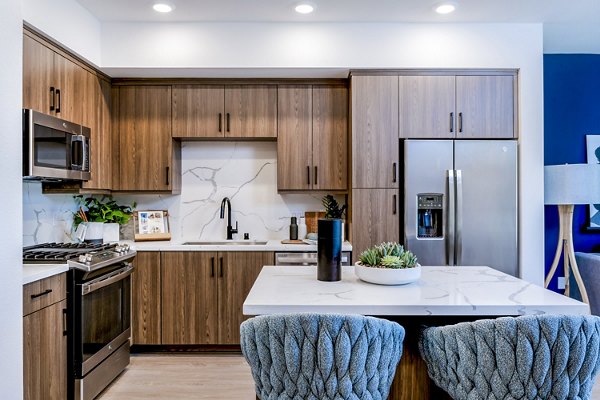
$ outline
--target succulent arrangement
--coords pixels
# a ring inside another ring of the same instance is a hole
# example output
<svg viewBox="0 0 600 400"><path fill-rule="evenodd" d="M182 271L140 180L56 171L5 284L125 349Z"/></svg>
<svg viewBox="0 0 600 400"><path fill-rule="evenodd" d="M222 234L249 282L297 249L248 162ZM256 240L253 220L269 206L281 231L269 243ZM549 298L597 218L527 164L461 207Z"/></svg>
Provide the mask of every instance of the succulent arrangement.
<svg viewBox="0 0 600 400"><path fill-rule="evenodd" d="M79 206L79 210L73 214L75 227L85 221L94 222L117 223L122 225L127 223L130 219L136 206L136 203L130 206L125 206L119 205L109 197L104 197L100 199L93 197L85 197L81 194L74 197Z"/></svg>
<svg viewBox="0 0 600 400"><path fill-rule="evenodd" d="M347 207L347 205L340 206L336 199L331 195L327 195L322 198L322 203L325 208L325 218L333 218L342 219Z"/></svg>
<svg viewBox="0 0 600 400"><path fill-rule="evenodd" d="M363 266L381 268L399 269L406 268L412 268L417 266L417 257L411 252L404 249L403 246L395 242L385 242L368 249L362 252L359 258L360 262Z"/></svg>

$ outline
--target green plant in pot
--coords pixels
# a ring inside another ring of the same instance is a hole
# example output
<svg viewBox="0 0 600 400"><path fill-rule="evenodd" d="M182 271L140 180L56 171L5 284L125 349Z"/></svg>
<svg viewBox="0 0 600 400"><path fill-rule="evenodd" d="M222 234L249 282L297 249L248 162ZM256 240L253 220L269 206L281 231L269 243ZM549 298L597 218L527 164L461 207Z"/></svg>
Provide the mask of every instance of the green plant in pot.
<svg viewBox="0 0 600 400"><path fill-rule="evenodd" d="M338 219L342 220L341 228L341 232L342 236L341 239L343 243L344 239L344 217L346 212L347 206L346 204L340 205L338 201L331 195L327 195L322 198L322 203L325 209L325 218L330 219Z"/></svg>
<svg viewBox="0 0 600 400"><path fill-rule="evenodd" d="M367 249L360 254L359 260L355 265L355 274L362 280L373 283L389 285L404 284L412 282L419 279L421 274L421 270L420 266L417 262L417 258L412 252L405 250L403 246L395 242L385 242Z"/></svg>
<svg viewBox="0 0 600 400"><path fill-rule="evenodd" d="M79 207L78 211L73 214L74 227L79 228L80 223L85 222L86 230L77 229L77 235L80 240L93 241L99 242L103 240L110 242L119 240L119 225L127 224L131 219L136 203L132 205L120 205L110 197L106 197L98 198L90 196L76 195L74 198Z"/></svg>

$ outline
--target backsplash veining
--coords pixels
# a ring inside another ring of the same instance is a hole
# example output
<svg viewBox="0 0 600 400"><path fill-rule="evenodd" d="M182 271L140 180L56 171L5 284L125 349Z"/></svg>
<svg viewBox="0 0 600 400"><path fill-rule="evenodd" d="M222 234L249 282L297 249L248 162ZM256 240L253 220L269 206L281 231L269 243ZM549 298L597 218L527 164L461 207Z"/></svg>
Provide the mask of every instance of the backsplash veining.
<svg viewBox="0 0 600 400"><path fill-rule="evenodd" d="M233 226L238 220L239 230L238 238L242 238L245 232L249 233L251 239L287 239L291 214L302 214L305 210L321 210L321 194L287 194L281 195L277 193L277 161L276 142L183 142L182 147L182 190L180 195L114 195L119 204L138 203L137 210L168 209L173 240L206 240L225 239L226 221L219 218L221 200L227 196L231 200ZM23 187L24 215L24 245L54 241L71 240L72 214L76 206L71 195L42 195L40 183L24 182Z"/></svg>

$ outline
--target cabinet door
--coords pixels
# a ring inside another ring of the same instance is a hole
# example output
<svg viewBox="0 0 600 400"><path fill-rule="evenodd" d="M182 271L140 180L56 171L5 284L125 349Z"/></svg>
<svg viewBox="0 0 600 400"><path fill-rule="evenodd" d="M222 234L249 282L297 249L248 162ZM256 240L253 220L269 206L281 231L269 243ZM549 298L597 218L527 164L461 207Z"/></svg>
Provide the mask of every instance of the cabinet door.
<svg viewBox="0 0 600 400"><path fill-rule="evenodd" d="M353 255L354 261L358 261L359 254L369 247L384 242L393 241L400 242L400 215L398 190L394 189L352 189L352 233Z"/></svg>
<svg viewBox="0 0 600 400"><path fill-rule="evenodd" d="M458 117L457 138L514 138L514 76L502 76L456 76L456 96Z"/></svg>
<svg viewBox="0 0 600 400"><path fill-rule="evenodd" d="M91 129L91 180L82 183L82 187L86 189L92 189L107 190L111 189L111 178L112 174L111 165L111 153L112 147L110 117L110 105L111 103L110 84L92 73L86 72L85 86L83 92L84 95L82 99L83 109L82 123Z"/></svg>
<svg viewBox="0 0 600 400"><path fill-rule="evenodd" d="M62 400L67 398L67 342L65 320L63 312L67 306L67 302L65 300L23 317L24 393L24 400L48 399L53 400Z"/></svg>
<svg viewBox="0 0 600 400"><path fill-rule="evenodd" d="M233 85L225 87L225 137L248 138L277 138L277 87L274 85Z"/></svg>
<svg viewBox="0 0 600 400"><path fill-rule="evenodd" d="M133 344L161 344L161 271L160 252L138 252L134 262L136 268L132 276L132 336Z"/></svg>
<svg viewBox="0 0 600 400"><path fill-rule="evenodd" d="M161 253L162 299L162 344L212 344L216 342L218 336L217 317L218 309L217 300L217 253L213 252L165 252Z"/></svg>
<svg viewBox="0 0 600 400"><path fill-rule="evenodd" d="M348 146L347 113L348 108L347 89L343 87L313 86L313 114L312 125L313 131L312 138L313 142L312 151L313 173L313 189L324 190L347 190L347 174L348 166L347 162Z"/></svg>
<svg viewBox="0 0 600 400"><path fill-rule="evenodd" d="M54 114L54 97L49 89L57 84L53 82L54 52L28 36L24 34L23 39L23 108L29 108L47 114Z"/></svg>
<svg viewBox="0 0 600 400"><path fill-rule="evenodd" d="M166 191L172 189L172 170L171 165L172 157L171 118L171 86L125 86L120 88L119 93L119 165L120 181L119 190L148 191Z"/></svg>
<svg viewBox="0 0 600 400"><path fill-rule="evenodd" d="M246 318L243 314L242 309L243 303L254 283L263 266L274 264L274 253L270 252L224 252L219 254L219 278L218 282L219 324L218 344L240 344L240 325Z"/></svg>
<svg viewBox="0 0 600 400"><path fill-rule="evenodd" d="M455 134L455 76L399 76L399 138L453 138Z"/></svg>
<svg viewBox="0 0 600 400"><path fill-rule="evenodd" d="M84 90L87 71L73 62L58 54L54 55L54 71L57 83L56 104L56 116L74 123L82 124Z"/></svg>
<svg viewBox="0 0 600 400"><path fill-rule="evenodd" d="M399 150L398 127L398 76L354 76L351 81L352 149L352 188L398 188L398 168Z"/></svg>
<svg viewBox="0 0 600 400"><path fill-rule="evenodd" d="M224 86L220 85L215 86L201 85L177 85L173 87L173 132L172 136L176 138L214 138L223 137L225 128L224 123Z"/></svg>
<svg viewBox="0 0 600 400"><path fill-rule="evenodd" d="M277 166L277 184L278 190L304 190L312 188L312 86L278 86L278 115Z"/></svg>

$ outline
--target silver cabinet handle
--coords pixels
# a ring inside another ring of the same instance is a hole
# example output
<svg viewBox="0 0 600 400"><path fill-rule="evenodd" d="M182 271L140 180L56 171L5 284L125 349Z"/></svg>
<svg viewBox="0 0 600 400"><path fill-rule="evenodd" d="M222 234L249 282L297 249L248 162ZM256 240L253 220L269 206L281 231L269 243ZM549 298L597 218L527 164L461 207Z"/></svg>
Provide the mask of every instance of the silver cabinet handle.
<svg viewBox="0 0 600 400"><path fill-rule="evenodd" d="M454 170L447 170L448 178L447 215L446 238L446 247L447 265L451 266L455 266L455 234L454 230L455 224L455 179Z"/></svg>
<svg viewBox="0 0 600 400"><path fill-rule="evenodd" d="M456 170L456 232L456 261L457 265L462 265L462 213L463 202L462 177L462 170Z"/></svg>

